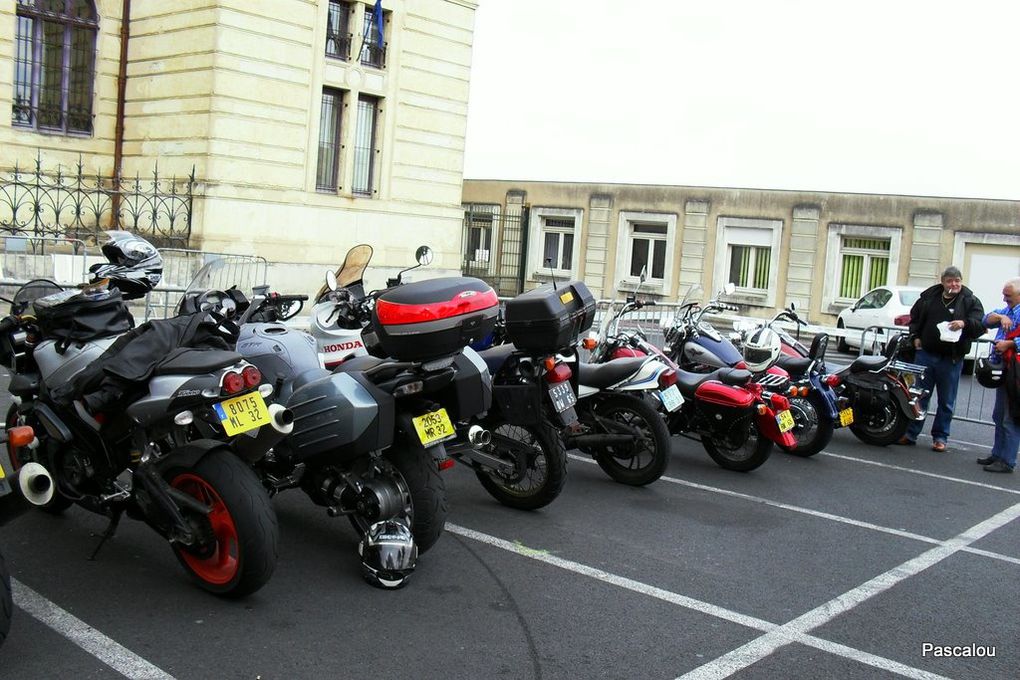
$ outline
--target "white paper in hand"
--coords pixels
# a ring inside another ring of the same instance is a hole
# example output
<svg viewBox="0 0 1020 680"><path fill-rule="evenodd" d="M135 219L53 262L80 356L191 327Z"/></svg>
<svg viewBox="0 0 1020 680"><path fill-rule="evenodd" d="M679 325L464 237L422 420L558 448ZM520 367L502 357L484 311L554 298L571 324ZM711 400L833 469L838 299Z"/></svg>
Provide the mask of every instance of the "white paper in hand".
<svg viewBox="0 0 1020 680"><path fill-rule="evenodd" d="M940 333L940 338L943 342L956 343L961 337L962 333L962 329L956 330L950 330L949 326L951 322L944 321L937 324L937 327Z"/></svg>

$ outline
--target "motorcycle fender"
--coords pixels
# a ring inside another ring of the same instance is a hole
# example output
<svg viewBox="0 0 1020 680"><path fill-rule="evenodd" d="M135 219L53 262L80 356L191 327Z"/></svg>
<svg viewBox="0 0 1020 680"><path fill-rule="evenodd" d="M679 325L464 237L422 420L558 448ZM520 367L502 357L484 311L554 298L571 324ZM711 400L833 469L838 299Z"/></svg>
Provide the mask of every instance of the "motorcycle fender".
<svg viewBox="0 0 1020 680"><path fill-rule="evenodd" d="M916 420L923 420L926 415L921 408L919 402L916 398L911 397L905 387L898 384L889 388L895 401L903 413L909 418Z"/></svg>
<svg viewBox="0 0 1020 680"><path fill-rule="evenodd" d="M823 382L818 374L812 374L809 379L811 388L821 395L827 407L826 413L820 414L826 416L831 420L836 420L839 413L839 407L837 401L837 397L833 389L828 385Z"/></svg>
<svg viewBox="0 0 1020 680"><path fill-rule="evenodd" d="M68 427L56 414L50 407L42 403L35 404L35 413L51 438L65 444L70 442L73 438L71 431Z"/></svg>
<svg viewBox="0 0 1020 680"><path fill-rule="evenodd" d="M206 455L211 451L221 448L230 448L225 442L209 439L198 439L176 449L166 456L159 459L155 464L156 469L162 473L167 470L179 467L192 468Z"/></svg>
<svg viewBox="0 0 1020 680"><path fill-rule="evenodd" d="M789 450L795 448L797 444L796 439L791 431L780 433L776 418L776 412L770 408L766 408L764 413L757 416L757 422L760 434L778 444L785 449Z"/></svg>

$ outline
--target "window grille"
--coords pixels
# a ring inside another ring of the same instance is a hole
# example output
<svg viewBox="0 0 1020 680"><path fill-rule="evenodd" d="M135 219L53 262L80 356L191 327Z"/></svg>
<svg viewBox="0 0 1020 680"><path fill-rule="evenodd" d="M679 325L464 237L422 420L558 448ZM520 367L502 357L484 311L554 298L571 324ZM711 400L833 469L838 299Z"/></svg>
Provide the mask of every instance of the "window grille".
<svg viewBox="0 0 1020 680"><path fill-rule="evenodd" d="M349 2L338 0L330 0L329 4L327 24L325 54L330 57L346 60L350 59L352 36L350 30L351 7Z"/></svg>
<svg viewBox="0 0 1020 680"><path fill-rule="evenodd" d="M328 88L323 89L320 114L320 128L318 144L318 155L316 177L316 189L320 191L336 191L338 187L341 116L343 95L341 91Z"/></svg>
<svg viewBox="0 0 1020 680"><path fill-rule="evenodd" d="M353 193L370 197L374 192L373 177L375 150L375 139L379 98L363 95L359 97L357 108L357 125L355 133Z"/></svg>

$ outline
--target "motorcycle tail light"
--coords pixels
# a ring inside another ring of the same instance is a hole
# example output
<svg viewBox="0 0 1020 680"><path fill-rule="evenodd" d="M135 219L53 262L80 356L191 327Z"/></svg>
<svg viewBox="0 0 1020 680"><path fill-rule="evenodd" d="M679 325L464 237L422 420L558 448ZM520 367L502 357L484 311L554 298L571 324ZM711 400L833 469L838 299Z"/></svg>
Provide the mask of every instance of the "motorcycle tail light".
<svg viewBox="0 0 1020 680"><path fill-rule="evenodd" d="M546 372L545 377L547 383L552 384L557 384L569 380L572 375L572 370L566 365L561 363L554 366Z"/></svg>
<svg viewBox="0 0 1020 680"><path fill-rule="evenodd" d="M261 372L254 366L247 366L242 370L241 375L243 379L245 388L252 388L260 384L262 380Z"/></svg>
<svg viewBox="0 0 1020 680"><path fill-rule="evenodd" d="M830 374L825 376L824 381L827 385L831 387L837 387L840 383L840 377L836 374Z"/></svg>
<svg viewBox="0 0 1020 680"><path fill-rule="evenodd" d="M446 458L439 461L438 464L438 470L443 471L452 468L455 464L454 458Z"/></svg>
<svg viewBox="0 0 1020 680"><path fill-rule="evenodd" d="M787 397L779 394L772 394L770 397L770 402L773 409L777 411L785 410L789 408L789 401Z"/></svg>
<svg viewBox="0 0 1020 680"><path fill-rule="evenodd" d="M230 371L223 376L222 385L222 389L224 393L229 395L239 393L245 389L245 382L240 372Z"/></svg>
<svg viewBox="0 0 1020 680"><path fill-rule="evenodd" d="M677 383L677 375L676 371L670 368L661 373L658 378L659 389L664 390Z"/></svg>

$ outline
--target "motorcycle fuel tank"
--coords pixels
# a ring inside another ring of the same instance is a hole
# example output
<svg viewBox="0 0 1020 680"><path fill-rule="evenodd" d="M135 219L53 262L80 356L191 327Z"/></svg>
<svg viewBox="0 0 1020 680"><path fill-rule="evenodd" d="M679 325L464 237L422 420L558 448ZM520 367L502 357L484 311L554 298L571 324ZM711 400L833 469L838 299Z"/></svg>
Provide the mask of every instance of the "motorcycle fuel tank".
<svg viewBox="0 0 1020 680"><path fill-rule="evenodd" d="M44 384L51 386L59 385L69 381L72 377L79 373L96 360L116 341L118 336L113 336L82 343L71 343L62 354L57 352L55 340L46 340L42 342L35 348L33 355L39 367L42 380Z"/></svg>

